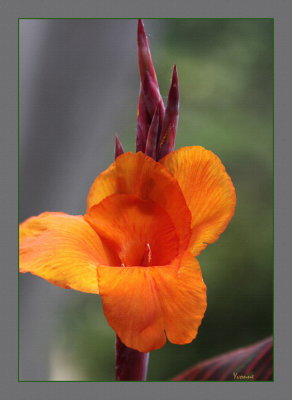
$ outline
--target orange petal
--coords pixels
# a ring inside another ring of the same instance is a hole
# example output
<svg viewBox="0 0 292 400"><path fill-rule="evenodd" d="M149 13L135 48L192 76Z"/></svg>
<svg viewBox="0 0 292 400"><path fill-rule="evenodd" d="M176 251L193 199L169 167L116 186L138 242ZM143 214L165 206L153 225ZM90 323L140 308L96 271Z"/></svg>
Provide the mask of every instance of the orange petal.
<svg viewBox="0 0 292 400"><path fill-rule="evenodd" d="M98 279L104 312L109 324L114 330L125 345L141 352L148 352L162 347L165 342L164 329L168 338L172 343L183 344L188 343L195 338L206 308L206 290L198 263L192 255L186 254L175 261L174 265L150 267L108 267L102 266L98 267Z"/></svg>
<svg viewBox="0 0 292 400"><path fill-rule="evenodd" d="M105 198L101 203L91 208L85 218L97 232L99 236L107 241L118 255L121 261L119 267L122 263L126 266L139 265L143 265L143 259L145 252L146 246L150 246L151 252L151 265L164 265L171 262L178 255L178 238L173 224L167 213L158 205L150 200L143 200L134 195L116 194Z"/></svg>
<svg viewBox="0 0 292 400"><path fill-rule="evenodd" d="M192 147L184 147L164 157L160 161L177 180L185 197L188 206L192 214L192 236L190 244L194 255L198 255L201 250L205 248L207 244L213 243L225 229L234 213L236 200L235 191L232 182L220 160L215 154L199 146Z"/></svg>
<svg viewBox="0 0 292 400"><path fill-rule="evenodd" d="M46 212L36 217L32 217L20 224L19 237L19 270L24 273L29 272L41 277L58 286L65 288L70 288L84 292L93 293L98 293L97 270L97 265L102 264L108 265L115 261L96 233L87 222L85 222L82 216L72 216L62 213L52 213Z"/></svg>
<svg viewBox="0 0 292 400"><path fill-rule="evenodd" d="M89 212L90 208L99 203L105 198L113 194L132 194L137 196L144 200L150 200L154 202L167 212L173 223L179 238L179 247L180 251L185 249L189 243L190 235L190 231L191 215L177 181L168 172L163 166L141 152L135 154L128 152L118 157L114 163L105 171L97 177L91 188L88 196L87 213Z"/></svg>
<svg viewBox="0 0 292 400"><path fill-rule="evenodd" d="M162 347L166 342L163 326L163 319L157 294L152 277L153 267L98 267L98 278L100 293L102 300L104 313L109 324L120 338L125 345L141 352L147 352Z"/></svg>
<svg viewBox="0 0 292 400"><path fill-rule="evenodd" d="M171 267L155 267L153 279L155 280L162 310L164 322L164 328L169 341L176 344L183 344L190 343L196 336L207 306L206 297L206 287L203 280L199 263L191 253L186 252L176 259Z"/></svg>

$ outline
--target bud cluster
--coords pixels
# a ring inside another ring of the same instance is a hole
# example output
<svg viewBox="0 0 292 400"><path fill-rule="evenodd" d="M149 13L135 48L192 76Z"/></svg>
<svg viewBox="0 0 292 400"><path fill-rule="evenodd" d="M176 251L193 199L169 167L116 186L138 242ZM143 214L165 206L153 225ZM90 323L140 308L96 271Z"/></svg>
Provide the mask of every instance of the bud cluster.
<svg viewBox="0 0 292 400"><path fill-rule="evenodd" d="M174 150L176 132L178 123L179 103L179 92L177 71L174 65L171 87L170 86L166 108L165 107L160 92L154 67L152 61L148 42L142 21L143 20L139 20L137 37L138 47L138 54L140 77L140 89L137 114L136 143L136 152L141 151L152 158L157 161ZM115 157L123 153L123 148L117 136L116 137Z"/></svg>

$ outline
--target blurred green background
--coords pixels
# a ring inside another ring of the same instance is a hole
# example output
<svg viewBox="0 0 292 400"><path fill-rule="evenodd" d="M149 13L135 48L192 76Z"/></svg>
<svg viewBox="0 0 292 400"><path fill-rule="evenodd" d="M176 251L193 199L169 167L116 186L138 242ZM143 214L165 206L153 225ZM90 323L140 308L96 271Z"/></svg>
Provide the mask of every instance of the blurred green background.
<svg viewBox="0 0 292 400"><path fill-rule="evenodd" d="M162 21L164 28L162 40L159 44L152 41L150 31L149 36L153 59L163 99L167 99L173 64L177 64L180 89L180 116L176 144L176 148L188 145L200 145L211 150L221 158L235 186L237 198L237 204L235 214L228 227L219 240L207 248L198 257L207 287L208 307L196 340L189 345L179 346L168 343L162 349L152 352L150 356L148 379L156 381L167 380L197 362L241 346L245 346L272 334L273 330L273 21L269 19L192 19ZM94 296L90 296L65 310L66 317L58 327L63 346L69 348L73 360L89 379L114 380L114 335L102 314L101 301ZM124 140L126 150L134 150L135 120L129 122L128 135ZM96 318L96 302L100 307ZM145 25L147 31L147 19Z"/></svg>
<svg viewBox="0 0 292 400"><path fill-rule="evenodd" d="M153 35L147 28L148 20L144 20L145 28L149 38L153 62L156 70L162 96L166 102L171 79L173 64L177 65L180 90L180 116L176 144L176 148L189 145L200 145L211 150L220 157L235 186L237 203L234 217L218 241L206 248L198 257L207 289L208 307L197 337L191 344L182 346L167 343L164 347L151 353L149 365L148 380L157 381L167 380L198 362L236 348L250 344L272 334L273 330L273 56L273 19L171 19L154 21L160 26L160 35ZM74 376L80 379L109 381L114 379L114 354L115 334L108 325L103 314L100 297L92 295L81 294L68 305L60 304L59 317L52 345L52 368L57 370L67 365L75 371ZM132 98L132 113L122 126L116 128L119 132L128 132L122 136L124 148L133 151L135 147L136 109L139 88L137 83L136 97ZM57 373L51 374L57 379Z"/></svg>

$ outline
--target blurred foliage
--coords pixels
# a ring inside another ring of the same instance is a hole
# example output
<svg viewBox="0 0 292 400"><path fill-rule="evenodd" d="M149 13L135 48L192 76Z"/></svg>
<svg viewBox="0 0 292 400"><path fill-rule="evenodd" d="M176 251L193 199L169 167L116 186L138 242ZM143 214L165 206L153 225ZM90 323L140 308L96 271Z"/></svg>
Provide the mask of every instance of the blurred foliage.
<svg viewBox="0 0 292 400"><path fill-rule="evenodd" d="M198 257L207 287L208 307L196 340L188 345L178 346L167 343L162 349L152 352L150 356L148 379L161 381L169 379L197 362L241 346L248 345L273 333L273 23L272 19L183 19L158 21L161 25L162 41L158 42L149 32L150 45L162 95L166 102L171 77L173 64L177 64L180 87L180 116L176 148L189 145L200 145L211 150L220 157L235 186L237 197L237 204L235 214L227 229L217 242L210 246ZM73 357L74 361L88 380L114 380L114 351L115 335L105 320L100 299L96 296L82 294L81 301L64 310L66 317L59 325L58 340ZM133 150L135 137L135 121L129 121L128 136L123 146L128 150ZM133 101L133 107L136 107L138 96ZM147 19L145 25L147 33Z"/></svg>

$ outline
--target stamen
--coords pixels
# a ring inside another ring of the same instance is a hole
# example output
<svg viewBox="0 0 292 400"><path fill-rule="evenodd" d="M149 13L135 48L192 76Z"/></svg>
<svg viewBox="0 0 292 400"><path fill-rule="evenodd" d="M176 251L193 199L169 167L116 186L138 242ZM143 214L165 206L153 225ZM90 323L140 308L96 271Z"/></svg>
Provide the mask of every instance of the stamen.
<svg viewBox="0 0 292 400"><path fill-rule="evenodd" d="M146 246L144 254L142 260L141 265L144 266L150 266L151 264L152 259L152 255L151 248L149 243L147 243Z"/></svg>

